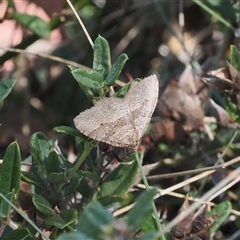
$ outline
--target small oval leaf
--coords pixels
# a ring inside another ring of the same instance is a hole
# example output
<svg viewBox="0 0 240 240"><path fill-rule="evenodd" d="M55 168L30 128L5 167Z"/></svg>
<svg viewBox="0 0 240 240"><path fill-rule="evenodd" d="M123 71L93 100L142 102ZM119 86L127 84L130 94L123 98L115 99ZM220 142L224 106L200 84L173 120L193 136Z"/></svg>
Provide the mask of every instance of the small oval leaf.
<svg viewBox="0 0 240 240"><path fill-rule="evenodd" d="M12 79L6 79L8 80L1 81L0 84L0 103L8 96L16 82L16 80Z"/></svg>
<svg viewBox="0 0 240 240"><path fill-rule="evenodd" d="M53 215L54 213L54 212L50 204L45 198L40 195L34 194L32 199L33 201L33 203L38 210L42 213L49 216L49 215Z"/></svg>
<svg viewBox="0 0 240 240"><path fill-rule="evenodd" d="M3 158L3 161L0 172L0 190L3 195L8 196L6 195L14 189L15 189L15 193L18 194L20 187L21 171L20 166L21 168L21 156L19 147L17 143L18 142L14 142L9 145Z"/></svg>
<svg viewBox="0 0 240 240"><path fill-rule="evenodd" d="M61 229L66 228L64 227L68 226L73 223L78 219L78 211L74 209L63 210L59 215L53 215L48 217L43 223L49 226L54 226Z"/></svg>
<svg viewBox="0 0 240 240"><path fill-rule="evenodd" d="M152 210L152 204L153 198L156 194L157 193L156 189L149 189L142 193L138 199L137 200L134 206L128 214L128 224L134 231L141 227L141 226L143 222L147 217Z"/></svg>
<svg viewBox="0 0 240 240"><path fill-rule="evenodd" d="M94 55L93 66L93 70L99 73L103 76L103 78L104 80L107 76L111 66L111 63L110 48L107 40L100 36L98 36L95 41L94 44Z"/></svg>
<svg viewBox="0 0 240 240"><path fill-rule="evenodd" d="M11 209L12 209L11 205L7 202L4 200L2 200L0 204L0 217L4 219L5 218L10 218ZM13 189L13 191L7 194L6 197L10 202L13 202L14 200L15 191Z"/></svg>
<svg viewBox="0 0 240 240"><path fill-rule="evenodd" d="M44 159L47 158L48 155L52 147L47 137L43 133L39 132L37 132L32 135L30 139L31 150L31 154L33 158L38 164L38 165L42 166L43 164Z"/></svg>
<svg viewBox="0 0 240 240"><path fill-rule="evenodd" d="M124 66L126 61L128 60L128 57L125 53L120 55L112 66L108 74L106 80L108 88L109 87L113 85L119 76Z"/></svg>
<svg viewBox="0 0 240 240"><path fill-rule="evenodd" d="M120 196L124 194L132 184L134 182L136 175L138 171L138 166L137 161L133 161L131 165L125 164L121 164L108 175L101 187L100 192L98 197L101 198L110 195L116 195Z"/></svg>
<svg viewBox="0 0 240 240"><path fill-rule="evenodd" d="M79 219L77 226L77 230L81 232L87 236L89 238L98 239L100 238L98 237L102 235L103 237L99 239L103 239L104 239L104 234L107 230L108 233L111 232L111 228L113 231L113 220L114 220L110 213L101 206L98 202L92 201L85 207L83 212L80 218Z"/></svg>
<svg viewBox="0 0 240 240"><path fill-rule="evenodd" d="M56 149L52 149L45 160L45 167L48 174L53 173L62 173L62 169L61 166L62 164L60 156L59 156L55 150Z"/></svg>
<svg viewBox="0 0 240 240"><path fill-rule="evenodd" d="M74 78L82 88L90 88L96 90L98 90L104 87L104 80L103 76L99 73L95 71L88 71L84 69L79 69L76 69L71 72Z"/></svg>
<svg viewBox="0 0 240 240"><path fill-rule="evenodd" d="M3 236L2 240L13 240L17 239L19 240L23 240L29 236L30 235L30 231L29 233L28 229L24 228L21 228L17 229L8 234L4 237Z"/></svg>

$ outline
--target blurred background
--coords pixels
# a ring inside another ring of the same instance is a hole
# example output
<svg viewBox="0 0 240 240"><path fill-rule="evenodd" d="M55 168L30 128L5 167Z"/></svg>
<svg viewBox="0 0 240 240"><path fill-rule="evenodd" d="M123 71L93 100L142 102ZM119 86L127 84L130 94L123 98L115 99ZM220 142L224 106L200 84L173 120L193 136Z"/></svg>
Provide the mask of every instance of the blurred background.
<svg viewBox="0 0 240 240"><path fill-rule="evenodd" d="M160 94L151 129L143 139L142 144L147 151L144 161L145 164L160 161L159 167L153 174L166 173L213 165L219 160L218 154L222 153L238 127L236 112L229 110L227 103L239 104L238 92L234 92L230 97L226 94L225 86L222 92L206 84L201 78L206 73L217 77L215 70L223 67L231 75L223 78L230 79L239 89L240 83L239 75L235 79L227 62L230 58L232 44L238 49L240 45L240 1L228 0L196 0L146 1L76 0L71 1L82 20L93 41L99 34L109 41L113 63L121 53L126 53L129 58L119 79L125 83L135 78L143 78L151 74L156 74L160 83ZM14 140L18 141L24 159L29 153L29 138L35 132L41 131L50 138L56 138L53 128L60 125L73 126L73 118L82 111L88 108L91 104L72 76L66 63L51 60L35 55L23 53L18 54L6 50L6 47L14 47L38 54L42 53L60 57L80 64L86 67L92 68L93 51L82 29L65 0L51 1L44 0L34 1L4 1L0 1L0 76L1 80L13 78L18 80L12 92L0 107L0 158L2 158L7 146ZM44 39L19 24L20 20L12 13L23 13L37 16L49 23L50 29L35 26L36 32L50 35ZM238 134L225 155L225 162L239 155L239 135ZM219 201L226 199L232 201L234 207L239 208L239 197L240 188L235 187L232 195L227 193L219 197ZM228 171L218 171L201 191L205 192L227 175ZM180 202L170 198L167 208L170 216L176 214ZM229 227L226 223L222 230L227 237L239 229L239 220ZM172 186L179 178L161 181L161 187ZM67 153L74 151L71 140L64 142ZM167 204L159 203L163 208ZM197 183L195 187L199 187L201 183ZM239 165L235 164L232 169Z"/></svg>

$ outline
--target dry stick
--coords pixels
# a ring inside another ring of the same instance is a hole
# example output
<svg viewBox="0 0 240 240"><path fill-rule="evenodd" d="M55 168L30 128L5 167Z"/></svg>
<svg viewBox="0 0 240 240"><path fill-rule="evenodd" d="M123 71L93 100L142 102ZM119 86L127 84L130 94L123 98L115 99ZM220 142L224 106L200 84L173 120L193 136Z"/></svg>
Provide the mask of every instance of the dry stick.
<svg viewBox="0 0 240 240"><path fill-rule="evenodd" d="M190 201L197 202L201 202L202 204L206 204L210 206L216 206L216 204L212 202L209 201L211 200L206 201L202 201L202 199L201 198L197 198L191 197L189 195L188 200ZM179 198L185 199L186 197L186 195L174 192L170 192L165 195L167 195ZM231 211L230 212L235 215L238 216L240 216L240 211L234 210L236 209L231 209ZM161 189L159 189L159 191L164 191Z"/></svg>
<svg viewBox="0 0 240 240"><path fill-rule="evenodd" d="M173 197L185 199L186 197L186 195L174 192L167 192L163 190L165 189L158 189L158 190L161 194L161 196L166 195L173 196ZM120 215L130 210L134 205L135 204L131 204L114 212L113 215L115 217ZM191 197L189 195L188 200L195 202L201 202L203 204L208 204L210 206L216 206L216 204L212 202L209 201L211 200L205 201L204 202L201 198L197 198ZM240 211L234 210L236 209L231 209L231 213L237 216L240 216ZM146 189L146 186L143 184L139 184L137 185L139 188ZM158 197L157 195L154 199Z"/></svg>
<svg viewBox="0 0 240 240"><path fill-rule="evenodd" d="M164 190L158 190L160 194L156 195L155 198L158 198L159 197L167 194L174 191L175 190L185 186L186 185L192 182L196 181L213 173L214 171L213 169L212 171L208 171L204 173L202 173L198 175L186 180L175 185ZM143 188L144 188L145 185L141 184L139 184L136 186ZM131 207L130 208L133 206L131 205L130 205ZM240 161L240 156L239 159Z"/></svg>
<svg viewBox="0 0 240 240"><path fill-rule="evenodd" d="M68 65L72 65L81 68L85 68L90 69L85 66L77 63L73 61L64 59L60 57L55 56L43 53L36 53L21 49L16 48L4 47L0 47L0 49L7 50L5 51L20 53L33 55L44 58L59 62Z"/></svg>
<svg viewBox="0 0 240 240"><path fill-rule="evenodd" d="M220 182L213 188L205 194L202 196L201 200L203 201L207 201L210 197L223 188L233 180L240 175L240 168L238 168L231 173L225 178ZM165 233L169 231L174 227L181 221L185 218L191 213L198 209L202 203L201 202L197 202L195 203L194 203L184 212L180 215L179 215L168 224L165 226L162 232L159 232L158 236L160 237L161 236Z"/></svg>
<svg viewBox="0 0 240 240"><path fill-rule="evenodd" d="M66 0L68 4L72 10L74 14L82 28L89 42L92 47L93 48L94 48L94 44L88 32L83 23L81 19L74 8L71 2L69 1L71 0Z"/></svg>
<svg viewBox="0 0 240 240"><path fill-rule="evenodd" d="M148 180L157 180L161 179L170 178L178 176L183 176L187 174L196 174L201 173L207 171L211 171L211 173L214 172L219 169L225 168L234 164L240 161L240 157L237 157L225 163L224 166L220 165L221 166L215 166L207 167L199 169L195 169L184 171L173 173L159 175L151 176L147 177Z"/></svg>
<svg viewBox="0 0 240 240"><path fill-rule="evenodd" d="M219 168L223 168L219 166L215 166L217 167L202 168L204 169L186 171L170 174L168 174L160 175L160 177L164 176L168 177L172 177L177 176L184 175L187 173L197 173L201 172L198 170L204 170L204 173L202 173L198 175L179 183L173 186L163 190L164 189L158 189L159 193L161 193L154 197L157 198L164 195L173 195L173 190L174 191L180 188L185 186L190 183L198 180L211 174L217 170ZM116 216L118 216L129 210L133 207L133 204L131 204L126 207L116 211L113 215ZM237 157L226 163L225 162L225 167L232 165L240 161L240 157ZM209 201L204 201L201 199L193 198L189 197L189 200L197 201L203 203L207 202ZM240 212L236 211L237 210L232 210L232 213L239 216L240 214ZM138 184L137 186L141 188L145 188L146 187L142 184ZM210 171L206 171L206 169L209 170L213 168L216 168ZM179 193L174 193L174 194L178 194ZM211 203L209 204L213 204L215 203ZM183 199L185 197L184 195Z"/></svg>
<svg viewBox="0 0 240 240"><path fill-rule="evenodd" d="M48 59L58 62L68 65L71 65L76 67L83 68L87 70L91 70L91 68L85 66L70 60L64 59L60 57L55 56L43 53L38 53L32 52L25 50L17 48L4 47L0 47L0 49L6 50L6 51L19 53L32 55ZM119 80L116 80L116 84L119 86L123 87L125 84L125 83Z"/></svg>
<svg viewBox="0 0 240 240"><path fill-rule="evenodd" d="M221 189L209 198L209 202L210 201L218 196L222 193L226 191L240 181L240 176L238 177L234 180Z"/></svg>

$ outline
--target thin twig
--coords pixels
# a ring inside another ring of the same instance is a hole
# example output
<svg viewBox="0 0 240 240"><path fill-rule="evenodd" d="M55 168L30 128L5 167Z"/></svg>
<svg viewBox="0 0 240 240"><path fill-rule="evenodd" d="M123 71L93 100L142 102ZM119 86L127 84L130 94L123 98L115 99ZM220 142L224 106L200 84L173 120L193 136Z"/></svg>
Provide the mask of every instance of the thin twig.
<svg viewBox="0 0 240 240"><path fill-rule="evenodd" d="M36 53L21 49L17 48L4 47L0 47L0 49L2 49L10 52L21 53L26 54L33 55L44 58L59 62L68 65L70 65L81 68L90 69L83 65L77 63L73 61L64 59L60 57L55 56L43 53Z"/></svg>
<svg viewBox="0 0 240 240"><path fill-rule="evenodd" d="M220 182L213 188L201 197L201 198L202 201L206 201L213 195L217 192L219 191L232 181L237 177L239 176L240 172L240 167L232 172L225 178ZM180 215L179 215L168 224L165 226L162 232L159 232L159 237L160 237L165 233L169 231L181 221L185 218L191 213L193 212L200 207L202 203L201 202L198 202L194 203L184 212Z"/></svg>
<svg viewBox="0 0 240 240"><path fill-rule="evenodd" d="M225 168L234 164L240 161L240 157L237 157L233 159L225 163L224 162L224 166L220 165L208 167L203 168L199 169L194 169L185 171L177 172L173 173L165 174L150 176L147 177L148 180L154 180L154 181L167 178L172 178L178 176L183 176L189 174L196 174L201 173L206 171L210 171L215 172L216 170Z"/></svg>
<svg viewBox="0 0 240 240"><path fill-rule="evenodd" d="M185 199L186 195L174 192L164 192L164 189L158 189L158 190L161 194L161 196L166 195L167 195L178 198ZM130 210L131 210L134 205L135 204L131 204L123 208L116 210L113 214L114 217L120 216L121 215ZM210 206L216 206L216 204L212 202L208 201L204 201L200 198L197 198L191 197L189 195L188 200L190 201L197 202L201 202L203 205L204 203ZM240 211L234 210L236 209L231 209L231 213L237 216L240 216ZM136 186L142 189L146 189L146 186L143 184L139 184ZM155 199L159 196L157 196L153 198Z"/></svg>
<svg viewBox="0 0 240 240"><path fill-rule="evenodd" d="M80 17L77 13L72 4L70 1L71 0L66 0L73 12L78 21L82 28L89 42L92 47L93 48L94 48L94 44L87 30Z"/></svg>
<svg viewBox="0 0 240 240"><path fill-rule="evenodd" d="M26 54L27 56L27 54L36 56L48 59L62 63L67 65L71 65L76 67L83 68L87 70L91 71L91 68L87 67L83 65L70 60L64 59L60 57L55 56L43 53L38 53L32 52L25 50L17 48L1 47L0 48L1 49L11 52ZM117 81L115 82L118 86L122 87L126 84L125 83L119 80L115 80Z"/></svg>
<svg viewBox="0 0 240 240"><path fill-rule="evenodd" d="M139 158L139 155L136 151L135 153L135 157L141 174L142 178L147 190L150 189L148 182L143 169L142 165L143 153L141 153L141 158ZM162 227L160 222L159 219L158 214L154 201L152 201L153 216L154 216L156 226L157 226L158 231L162 231ZM161 237L162 240L165 240L165 236L163 234Z"/></svg>

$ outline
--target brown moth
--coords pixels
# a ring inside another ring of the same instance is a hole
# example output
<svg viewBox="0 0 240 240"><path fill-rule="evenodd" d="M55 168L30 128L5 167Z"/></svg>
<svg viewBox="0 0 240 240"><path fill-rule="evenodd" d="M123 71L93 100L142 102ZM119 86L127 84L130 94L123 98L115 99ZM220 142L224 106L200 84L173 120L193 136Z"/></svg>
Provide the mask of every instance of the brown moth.
<svg viewBox="0 0 240 240"><path fill-rule="evenodd" d="M115 98L117 97L104 98L97 102L95 106L79 114L74 120L74 124L79 131L88 137L98 141L103 142L115 147L128 148L136 148L138 145L140 140L145 132L157 103L158 97L159 85L157 77L155 75L151 75L140 82L133 82L130 89L124 98Z"/></svg>

